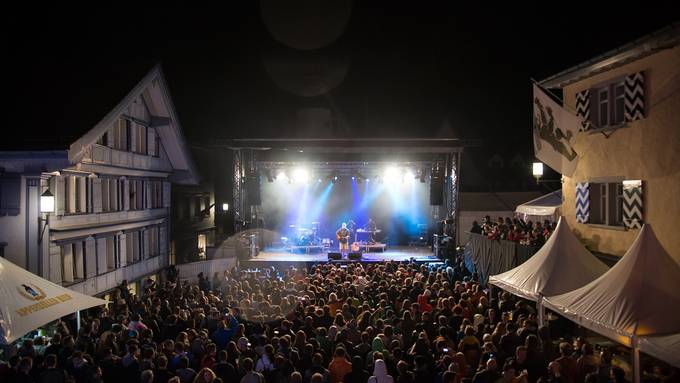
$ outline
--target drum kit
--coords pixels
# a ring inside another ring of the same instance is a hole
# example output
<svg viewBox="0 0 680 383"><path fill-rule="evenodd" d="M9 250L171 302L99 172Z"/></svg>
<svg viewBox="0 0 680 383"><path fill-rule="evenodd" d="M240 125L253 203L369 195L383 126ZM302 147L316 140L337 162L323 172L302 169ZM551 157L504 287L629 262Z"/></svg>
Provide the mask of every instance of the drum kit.
<svg viewBox="0 0 680 383"><path fill-rule="evenodd" d="M289 225L290 237L288 238L293 238L296 246L316 246L320 244L319 231L319 222L312 222L311 225Z"/></svg>

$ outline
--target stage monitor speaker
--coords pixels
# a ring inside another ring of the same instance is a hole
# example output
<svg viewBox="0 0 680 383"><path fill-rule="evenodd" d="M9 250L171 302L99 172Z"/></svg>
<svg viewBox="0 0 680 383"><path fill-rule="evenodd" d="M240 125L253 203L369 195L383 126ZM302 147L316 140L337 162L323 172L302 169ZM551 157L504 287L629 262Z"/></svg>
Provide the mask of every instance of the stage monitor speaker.
<svg viewBox="0 0 680 383"><path fill-rule="evenodd" d="M430 187L430 205L443 205L444 183L444 172L443 168L436 169L432 169Z"/></svg>
<svg viewBox="0 0 680 383"><path fill-rule="evenodd" d="M250 206L257 206L261 205L260 180L260 176L254 175L246 178L246 185L247 201Z"/></svg>
<svg viewBox="0 0 680 383"><path fill-rule="evenodd" d="M362 253L360 252L350 252L348 255L348 259L353 260L361 260L362 257Z"/></svg>
<svg viewBox="0 0 680 383"><path fill-rule="evenodd" d="M340 252L328 252L328 260L339 260L343 257L342 256Z"/></svg>

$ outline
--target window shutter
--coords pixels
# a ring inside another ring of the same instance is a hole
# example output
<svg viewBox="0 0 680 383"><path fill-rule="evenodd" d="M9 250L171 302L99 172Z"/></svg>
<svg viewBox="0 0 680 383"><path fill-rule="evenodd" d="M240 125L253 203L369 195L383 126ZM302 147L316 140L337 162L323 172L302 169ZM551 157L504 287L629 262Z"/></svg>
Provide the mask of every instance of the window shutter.
<svg viewBox="0 0 680 383"><path fill-rule="evenodd" d="M148 209L152 208L151 189L151 182L149 181L144 181L144 186L145 204L145 208Z"/></svg>
<svg viewBox="0 0 680 383"><path fill-rule="evenodd" d="M102 212L102 186L101 188L102 179L98 178L93 178L92 181L93 204L93 212L98 213Z"/></svg>
<svg viewBox="0 0 680 383"><path fill-rule="evenodd" d="M119 249L119 263L120 267L126 266L127 262L127 236L121 232L115 236L117 237L117 238L119 242L118 251Z"/></svg>
<svg viewBox="0 0 680 383"><path fill-rule="evenodd" d="M130 210L130 182L128 179L124 179L123 186L124 184L123 191L123 201L124 207L123 205L123 210L127 211Z"/></svg>
<svg viewBox="0 0 680 383"><path fill-rule="evenodd" d="M164 181L163 184L163 193L162 191L163 197L163 207L165 207L169 208L171 205L171 186L170 182Z"/></svg>
<svg viewBox="0 0 680 383"><path fill-rule="evenodd" d="M160 253L161 255L165 255L167 254L168 246L167 231L167 227L165 223L159 227L159 243Z"/></svg>
<svg viewBox="0 0 680 383"><path fill-rule="evenodd" d="M642 186L642 180L625 180L623 183L623 220L625 228L641 228L643 221L643 209Z"/></svg>
<svg viewBox="0 0 680 383"><path fill-rule="evenodd" d="M90 236L85 241L85 277L88 278L95 276L97 273L97 260L96 243L94 237Z"/></svg>
<svg viewBox="0 0 680 383"><path fill-rule="evenodd" d="M588 131L591 127L590 112L591 106L590 89L586 89L576 94L576 111L578 116L583 120L580 127L579 131Z"/></svg>
<svg viewBox="0 0 680 383"><path fill-rule="evenodd" d="M644 118L645 111L644 96L644 77L643 72L638 72L631 75L627 76L624 82L625 92L624 120L629 122L639 120Z"/></svg>
<svg viewBox="0 0 680 383"><path fill-rule="evenodd" d="M576 183L576 222L581 223L585 223L589 222L589 212L590 208L589 201L589 182L585 182L581 183Z"/></svg>
<svg viewBox="0 0 680 383"><path fill-rule="evenodd" d="M143 234L142 238L143 242L143 253L141 257L143 259L149 258L150 254L150 249L149 245L150 237L150 231L151 230L147 229L142 232Z"/></svg>
<svg viewBox="0 0 680 383"><path fill-rule="evenodd" d="M65 176L60 175L53 178L55 184L55 188L50 188L55 191L55 214L59 216L64 214L65 212L67 196L65 194Z"/></svg>
<svg viewBox="0 0 680 383"><path fill-rule="evenodd" d="M73 254L72 249L73 245L69 243L70 244L63 245L62 248L63 253L62 260L62 282L73 282L74 278L73 271Z"/></svg>
<svg viewBox="0 0 680 383"><path fill-rule="evenodd" d="M96 241L96 245L97 267L97 273L100 274L106 273L108 270L108 263L107 255L108 251L107 244L107 238L98 238Z"/></svg>
<svg viewBox="0 0 680 383"><path fill-rule="evenodd" d="M156 132L154 128L148 128L148 154L152 156L156 156L157 155L156 150Z"/></svg>
<svg viewBox="0 0 680 383"><path fill-rule="evenodd" d="M78 205L79 212L83 213L87 212L87 177L76 177L76 184L78 188L78 194L79 196Z"/></svg>

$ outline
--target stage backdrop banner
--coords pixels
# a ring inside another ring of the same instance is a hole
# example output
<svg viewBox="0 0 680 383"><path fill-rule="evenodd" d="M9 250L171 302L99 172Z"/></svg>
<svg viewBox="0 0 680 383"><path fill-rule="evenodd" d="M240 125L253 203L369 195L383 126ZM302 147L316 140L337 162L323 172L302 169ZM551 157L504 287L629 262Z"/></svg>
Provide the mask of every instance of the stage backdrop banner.
<svg viewBox="0 0 680 383"><path fill-rule="evenodd" d="M107 301L79 293L53 283L25 270L3 258L0 258L0 320L7 342L10 343L27 333L57 319L91 307L105 305Z"/></svg>
<svg viewBox="0 0 680 383"><path fill-rule="evenodd" d="M567 176L572 176L578 161L578 156L573 147L575 136L581 127L582 121L577 115L571 113L550 98L541 88L533 84L533 132L535 156L557 172Z"/></svg>

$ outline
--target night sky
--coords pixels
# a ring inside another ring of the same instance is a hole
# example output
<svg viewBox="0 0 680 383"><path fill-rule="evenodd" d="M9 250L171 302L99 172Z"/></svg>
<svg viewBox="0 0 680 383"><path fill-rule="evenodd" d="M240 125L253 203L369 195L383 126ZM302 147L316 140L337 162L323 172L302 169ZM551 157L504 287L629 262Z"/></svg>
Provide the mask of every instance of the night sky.
<svg viewBox="0 0 680 383"><path fill-rule="evenodd" d="M217 138L260 137L454 137L483 139L484 147L469 150L464 169L471 178L488 174L487 159L497 152L508 163L516 154L530 163L533 159L531 136L531 78L542 79L680 19L680 8L669 3L641 2L594 10L591 3L562 2L561 9L546 9L542 2L519 6L462 7L457 3L373 1L354 2L349 11L341 5L336 13L349 15L337 39L313 51L294 49L273 36L263 14L276 7L268 2L244 1L224 9L165 7L155 9L121 4L84 13L76 9L33 9L5 15L5 81L11 101L3 132L20 135L14 140L3 140L0 149L27 148L36 134L48 141L76 137L118 102L99 95L119 92L122 85L128 89L158 61L163 65L186 137L195 145ZM336 122L326 130L316 130L300 125L299 110L329 110ZM300 84L297 68L303 65L327 74L328 91L316 96L313 84ZM325 36L324 31L295 35L303 44ZM292 28L285 15L271 11L265 16L278 18L282 29ZM523 187L519 185L485 185L496 189ZM333 29L332 17L320 25Z"/></svg>

